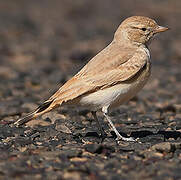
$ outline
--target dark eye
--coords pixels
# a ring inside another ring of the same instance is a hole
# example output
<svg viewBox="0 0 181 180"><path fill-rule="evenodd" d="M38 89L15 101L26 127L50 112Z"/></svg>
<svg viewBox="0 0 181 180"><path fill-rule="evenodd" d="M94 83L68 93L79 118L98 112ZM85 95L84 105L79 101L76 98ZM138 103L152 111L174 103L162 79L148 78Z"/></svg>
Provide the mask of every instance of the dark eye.
<svg viewBox="0 0 181 180"><path fill-rule="evenodd" d="M142 31L146 31L146 28L141 28Z"/></svg>

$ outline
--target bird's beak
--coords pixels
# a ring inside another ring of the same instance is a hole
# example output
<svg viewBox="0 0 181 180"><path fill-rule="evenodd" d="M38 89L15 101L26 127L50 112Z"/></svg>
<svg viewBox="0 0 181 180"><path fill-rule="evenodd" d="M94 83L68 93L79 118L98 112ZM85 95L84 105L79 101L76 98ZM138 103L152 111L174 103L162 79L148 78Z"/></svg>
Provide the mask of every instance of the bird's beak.
<svg viewBox="0 0 181 180"><path fill-rule="evenodd" d="M158 33L163 32L169 30L169 28L161 26L157 26L157 27L154 31L154 33Z"/></svg>

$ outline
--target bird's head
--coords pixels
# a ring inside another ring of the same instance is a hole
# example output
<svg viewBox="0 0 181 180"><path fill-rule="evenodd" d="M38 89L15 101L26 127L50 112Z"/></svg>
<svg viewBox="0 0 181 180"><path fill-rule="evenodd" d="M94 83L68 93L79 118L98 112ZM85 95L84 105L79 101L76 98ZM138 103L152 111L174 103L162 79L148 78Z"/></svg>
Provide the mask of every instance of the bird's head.
<svg viewBox="0 0 181 180"><path fill-rule="evenodd" d="M113 38L117 41L122 40L124 39L130 42L138 44L145 44L157 33L163 32L169 29L158 25L154 20L147 17L141 16L132 16L123 21L115 33L115 37Z"/></svg>

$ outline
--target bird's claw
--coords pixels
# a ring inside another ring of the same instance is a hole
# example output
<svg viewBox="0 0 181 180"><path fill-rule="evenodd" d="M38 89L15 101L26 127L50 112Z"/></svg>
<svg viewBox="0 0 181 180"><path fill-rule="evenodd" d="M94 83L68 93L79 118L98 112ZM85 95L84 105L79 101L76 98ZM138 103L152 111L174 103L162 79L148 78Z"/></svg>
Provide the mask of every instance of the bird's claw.
<svg viewBox="0 0 181 180"><path fill-rule="evenodd" d="M124 141L131 142L135 142L139 140L139 138L136 138L136 139L132 137L127 137L129 138L124 137L120 136L122 137L118 137L117 136L116 141Z"/></svg>

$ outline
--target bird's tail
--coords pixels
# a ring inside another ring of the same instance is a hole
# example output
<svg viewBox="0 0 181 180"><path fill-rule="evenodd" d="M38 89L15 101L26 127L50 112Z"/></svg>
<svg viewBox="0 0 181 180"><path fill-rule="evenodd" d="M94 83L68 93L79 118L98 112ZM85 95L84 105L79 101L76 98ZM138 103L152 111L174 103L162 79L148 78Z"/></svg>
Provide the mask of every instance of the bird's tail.
<svg viewBox="0 0 181 180"><path fill-rule="evenodd" d="M53 100L49 101L47 101L42 104L36 109L32 112L28 114L24 117L17 120L14 124L16 126L20 126L28 122L37 117L42 115L47 112L48 112L54 108L55 106L55 102L54 104Z"/></svg>

